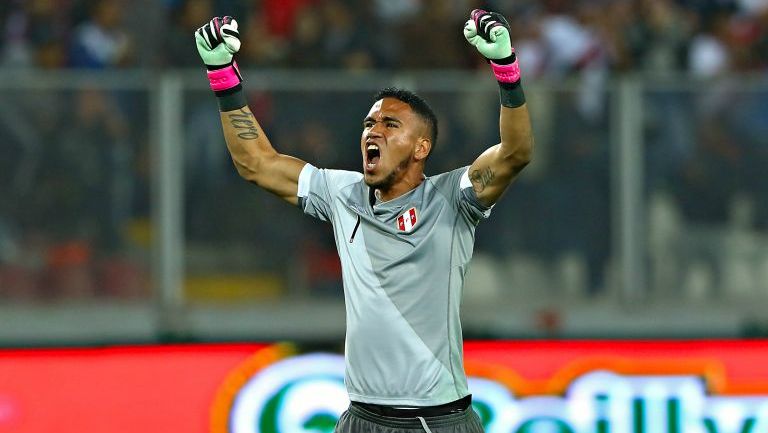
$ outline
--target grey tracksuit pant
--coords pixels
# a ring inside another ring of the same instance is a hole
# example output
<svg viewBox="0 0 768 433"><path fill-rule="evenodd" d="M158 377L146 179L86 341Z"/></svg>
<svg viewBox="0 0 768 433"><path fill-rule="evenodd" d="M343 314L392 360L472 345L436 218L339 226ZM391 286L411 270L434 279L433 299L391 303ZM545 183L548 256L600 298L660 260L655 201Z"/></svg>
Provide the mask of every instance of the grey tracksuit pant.
<svg viewBox="0 0 768 433"><path fill-rule="evenodd" d="M433 417L398 418L381 416L357 406L350 406L348 410L343 413L336 426L335 433L454 433L484 433L484 429L478 416L471 407L460 413Z"/></svg>

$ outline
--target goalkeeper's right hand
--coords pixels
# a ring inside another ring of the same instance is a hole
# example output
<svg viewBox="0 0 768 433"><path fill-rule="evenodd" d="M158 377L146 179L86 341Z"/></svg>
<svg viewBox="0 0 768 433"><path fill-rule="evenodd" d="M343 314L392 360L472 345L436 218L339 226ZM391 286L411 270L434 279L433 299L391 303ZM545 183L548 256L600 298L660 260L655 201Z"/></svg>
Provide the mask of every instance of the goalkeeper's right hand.
<svg viewBox="0 0 768 433"><path fill-rule="evenodd" d="M207 68L211 89L219 96L225 95L241 88L242 77L234 59L234 54L238 52L241 44L237 21L226 15L225 17L216 17L195 32L195 38L198 52Z"/></svg>

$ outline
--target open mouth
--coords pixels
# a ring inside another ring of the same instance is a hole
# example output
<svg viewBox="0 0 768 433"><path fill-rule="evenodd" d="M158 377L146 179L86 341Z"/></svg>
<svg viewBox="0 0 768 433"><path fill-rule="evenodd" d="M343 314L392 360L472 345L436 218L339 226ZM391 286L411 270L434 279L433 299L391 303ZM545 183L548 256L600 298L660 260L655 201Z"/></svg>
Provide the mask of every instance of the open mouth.
<svg viewBox="0 0 768 433"><path fill-rule="evenodd" d="M365 167L368 172L373 171L377 166L380 160L381 155L379 146L375 144L368 144L366 150L366 163Z"/></svg>

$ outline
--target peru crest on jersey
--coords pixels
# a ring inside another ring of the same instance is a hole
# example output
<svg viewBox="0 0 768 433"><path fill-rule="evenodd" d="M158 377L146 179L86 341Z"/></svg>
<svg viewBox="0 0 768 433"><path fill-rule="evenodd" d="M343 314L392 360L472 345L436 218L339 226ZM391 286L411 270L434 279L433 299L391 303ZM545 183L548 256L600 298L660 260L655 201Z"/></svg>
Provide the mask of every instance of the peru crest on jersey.
<svg viewBox="0 0 768 433"><path fill-rule="evenodd" d="M404 213L397 218L396 222L398 230L402 231L407 233L412 231L417 223L417 211L415 207L412 207Z"/></svg>

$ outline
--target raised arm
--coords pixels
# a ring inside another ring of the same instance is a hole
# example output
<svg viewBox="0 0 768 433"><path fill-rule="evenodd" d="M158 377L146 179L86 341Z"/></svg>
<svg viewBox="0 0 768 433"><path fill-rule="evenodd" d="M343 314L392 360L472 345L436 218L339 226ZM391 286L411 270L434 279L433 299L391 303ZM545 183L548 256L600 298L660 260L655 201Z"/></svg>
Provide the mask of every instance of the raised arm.
<svg viewBox="0 0 768 433"><path fill-rule="evenodd" d="M479 200L486 205L493 205L522 170L531 161L533 149L533 138L529 115L521 85L519 65L510 41L509 25L506 19L499 13L474 10L464 29L465 37L489 62L499 83L501 104L500 123L500 131L501 143L487 149L470 165L469 176Z"/></svg>
<svg viewBox="0 0 768 433"><path fill-rule="evenodd" d="M274 148L247 105L241 85L242 78L233 57L240 47L240 43L237 22L230 17L217 17L196 31L195 37L198 51L207 67L211 87L218 98L224 135L231 157L240 176L295 205L299 202L297 196L299 175L306 163L296 158L278 153Z"/></svg>

